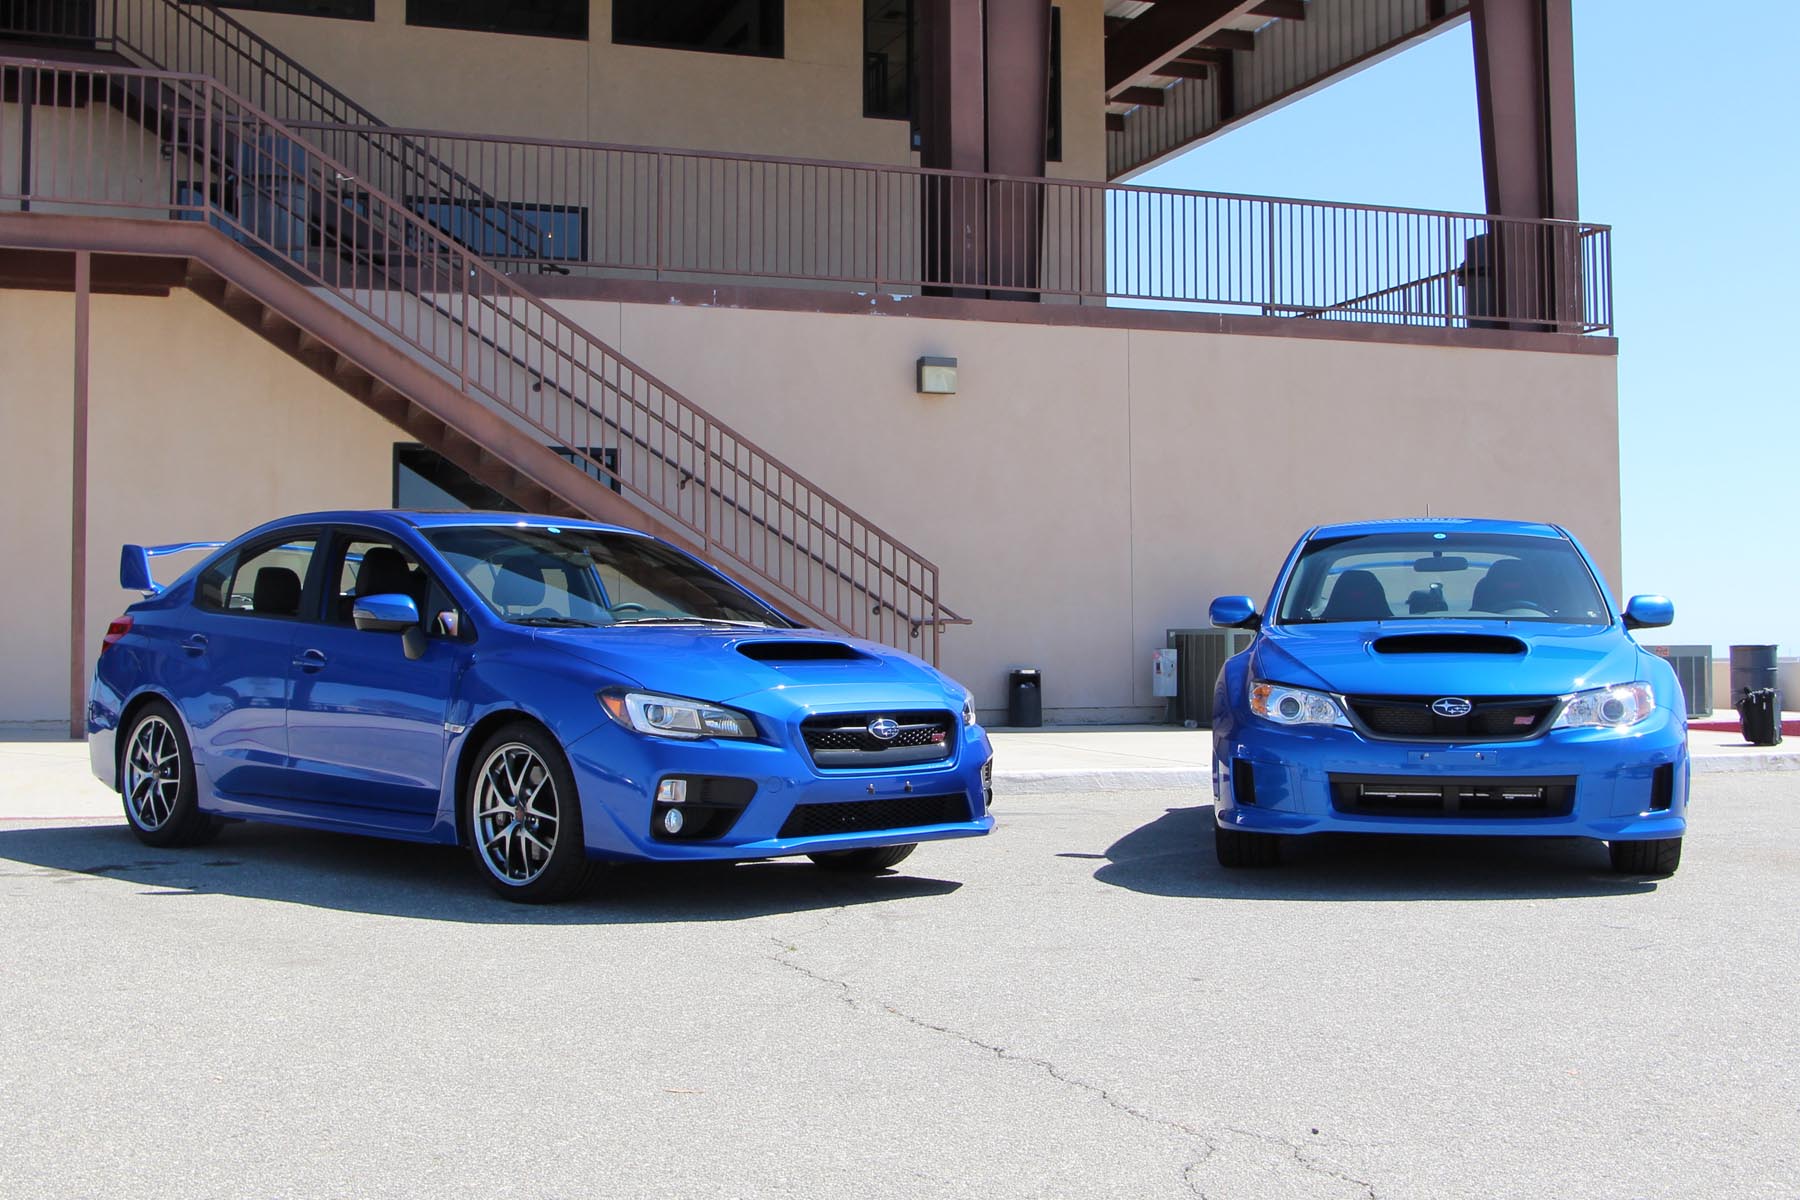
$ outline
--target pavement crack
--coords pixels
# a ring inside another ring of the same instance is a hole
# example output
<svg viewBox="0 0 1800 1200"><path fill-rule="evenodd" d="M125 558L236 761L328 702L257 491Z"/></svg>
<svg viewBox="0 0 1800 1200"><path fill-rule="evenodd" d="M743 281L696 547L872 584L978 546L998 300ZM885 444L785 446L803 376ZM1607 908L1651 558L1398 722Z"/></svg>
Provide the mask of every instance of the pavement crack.
<svg viewBox="0 0 1800 1200"><path fill-rule="evenodd" d="M774 962L809 979L836 989L840 1001L854 1010L881 1012L922 1030L954 1039L968 1046L988 1053L1004 1062L1036 1068L1057 1082L1090 1094L1111 1108L1137 1121L1198 1140L1206 1152L1183 1171L1183 1181L1196 1196L1203 1196L1192 1179L1192 1171L1218 1150L1207 1132L1189 1124L1149 1112L1123 1100L1103 1086L1070 1074L1048 1059L1018 1052L1002 1045L986 1041L964 1031L920 1018L888 1003L867 1001L857 996L848 982L814 971L791 958L798 946L782 939L770 937L782 952L772 957Z"/></svg>
<svg viewBox="0 0 1800 1200"><path fill-rule="evenodd" d="M1182 1182L1190 1193L1205 1200L1209 1197L1197 1175L1203 1166L1222 1152L1220 1132L1278 1150L1298 1168L1355 1189L1362 1200L1379 1200L1373 1184L1310 1156L1305 1146L1277 1135L1231 1126L1210 1130L1149 1111L1118 1096L1109 1088L1068 1072L1049 1059L1024 1053L956 1028L921 1018L890 1003L867 1000L858 996L848 982L807 967L793 958L800 947L788 939L769 937L780 953L770 957L776 964L834 990L839 1001L857 1012L880 1012L919 1029L953 1039L1005 1062L1035 1069L1062 1085L1091 1095L1109 1107L1139 1123L1159 1128L1200 1143L1202 1153L1182 1169ZM809 932L815 933L829 927L831 913Z"/></svg>

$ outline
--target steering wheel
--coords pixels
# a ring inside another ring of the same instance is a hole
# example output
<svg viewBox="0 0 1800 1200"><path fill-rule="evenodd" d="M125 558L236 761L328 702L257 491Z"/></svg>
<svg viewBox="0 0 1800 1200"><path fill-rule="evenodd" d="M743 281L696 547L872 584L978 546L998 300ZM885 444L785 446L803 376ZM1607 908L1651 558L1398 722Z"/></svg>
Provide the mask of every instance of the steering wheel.
<svg viewBox="0 0 1800 1200"><path fill-rule="evenodd" d="M1540 615L1550 615L1547 609L1535 601L1523 600L1508 601L1508 607L1500 611L1500 615L1507 615L1519 611L1523 611Z"/></svg>
<svg viewBox="0 0 1800 1200"><path fill-rule="evenodd" d="M640 613L648 612L647 606L643 604L634 602L621 602L610 606L610 611L614 614L630 611Z"/></svg>

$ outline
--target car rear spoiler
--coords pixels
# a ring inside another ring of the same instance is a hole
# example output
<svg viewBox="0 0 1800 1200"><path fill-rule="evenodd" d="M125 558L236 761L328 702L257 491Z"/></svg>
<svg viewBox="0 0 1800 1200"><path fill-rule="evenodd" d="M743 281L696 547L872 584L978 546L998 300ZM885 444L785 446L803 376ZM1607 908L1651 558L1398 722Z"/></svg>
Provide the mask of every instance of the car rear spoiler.
<svg viewBox="0 0 1800 1200"><path fill-rule="evenodd" d="M187 542L153 546L126 544L122 546L120 561L119 578L121 587L153 596L163 591L163 586L153 579L150 567L150 558L189 551L216 549L226 544L222 542Z"/></svg>

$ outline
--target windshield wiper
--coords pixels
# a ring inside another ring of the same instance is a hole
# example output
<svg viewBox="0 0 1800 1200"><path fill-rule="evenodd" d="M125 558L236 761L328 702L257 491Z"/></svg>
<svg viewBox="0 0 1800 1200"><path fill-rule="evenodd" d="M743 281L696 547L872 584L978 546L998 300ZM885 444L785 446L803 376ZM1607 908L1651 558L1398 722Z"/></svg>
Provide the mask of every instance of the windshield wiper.
<svg viewBox="0 0 1800 1200"><path fill-rule="evenodd" d="M614 625L655 625L678 624L698 624L759 629L773 628L766 622L738 620L692 616L652 616L648 617L627 618L615 621Z"/></svg>
<svg viewBox="0 0 1800 1200"><path fill-rule="evenodd" d="M555 615L543 615L526 617L508 618L512 623L524 625L538 625L564 627L601 628L601 623L578 618Z"/></svg>

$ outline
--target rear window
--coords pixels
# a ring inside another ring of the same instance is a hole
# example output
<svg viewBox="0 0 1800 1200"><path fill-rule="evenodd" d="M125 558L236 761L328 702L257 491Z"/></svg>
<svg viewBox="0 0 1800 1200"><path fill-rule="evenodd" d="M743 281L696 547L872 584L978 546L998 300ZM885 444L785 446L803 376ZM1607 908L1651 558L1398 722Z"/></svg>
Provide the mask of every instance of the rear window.
<svg viewBox="0 0 1800 1200"><path fill-rule="evenodd" d="M1563 539L1520 535L1441 532L1403 532L1316 539L1308 543L1290 575L1278 605L1278 621L1287 624L1388 620L1496 619L1594 625L1609 624L1611 615L1594 576L1572 544Z"/></svg>

